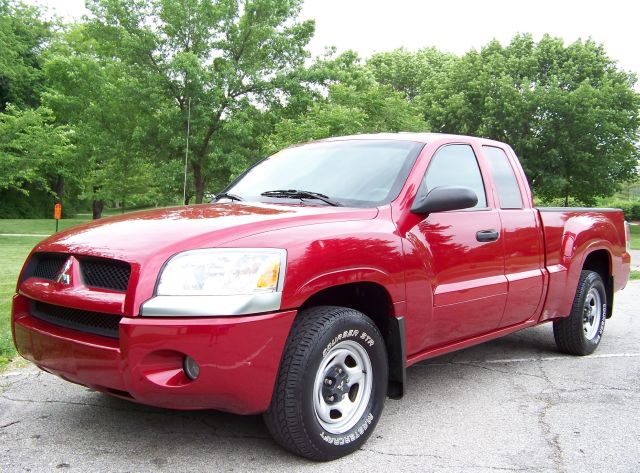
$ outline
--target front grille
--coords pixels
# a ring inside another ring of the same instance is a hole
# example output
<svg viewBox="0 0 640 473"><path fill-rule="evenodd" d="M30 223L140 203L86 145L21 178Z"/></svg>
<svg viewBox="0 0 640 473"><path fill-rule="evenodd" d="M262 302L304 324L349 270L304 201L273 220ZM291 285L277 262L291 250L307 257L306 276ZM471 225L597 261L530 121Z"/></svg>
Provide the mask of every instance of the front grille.
<svg viewBox="0 0 640 473"><path fill-rule="evenodd" d="M83 280L87 286L109 289L122 292L126 292L131 270L130 264L113 260L93 258L80 258L80 267Z"/></svg>
<svg viewBox="0 0 640 473"><path fill-rule="evenodd" d="M46 253L41 253L34 256L35 261L35 265L32 276L45 279L54 280L61 270L65 262L68 258L68 255L64 254Z"/></svg>
<svg viewBox="0 0 640 473"><path fill-rule="evenodd" d="M80 266L80 271L84 284L90 287L105 289L121 292L126 292L131 272L131 266L126 262L103 258L76 256ZM67 260L72 255L61 253L37 253L33 257L23 275L23 280L33 277L55 280Z"/></svg>
<svg viewBox="0 0 640 473"><path fill-rule="evenodd" d="M122 318L121 316L58 306L40 302L33 301L31 305L31 313L33 317L51 324L87 333L118 339L119 337L119 323Z"/></svg>

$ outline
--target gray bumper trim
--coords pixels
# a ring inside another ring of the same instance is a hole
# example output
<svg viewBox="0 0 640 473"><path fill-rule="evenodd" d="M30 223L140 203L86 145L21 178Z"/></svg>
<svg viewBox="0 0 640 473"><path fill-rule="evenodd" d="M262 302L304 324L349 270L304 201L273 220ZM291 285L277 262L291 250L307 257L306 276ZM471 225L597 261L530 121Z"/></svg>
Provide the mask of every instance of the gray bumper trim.
<svg viewBox="0 0 640 473"><path fill-rule="evenodd" d="M190 296L156 296L143 303L140 310L141 316L165 317L184 316L191 317L224 316L245 315L280 310L282 292L265 293L246 295Z"/></svg>

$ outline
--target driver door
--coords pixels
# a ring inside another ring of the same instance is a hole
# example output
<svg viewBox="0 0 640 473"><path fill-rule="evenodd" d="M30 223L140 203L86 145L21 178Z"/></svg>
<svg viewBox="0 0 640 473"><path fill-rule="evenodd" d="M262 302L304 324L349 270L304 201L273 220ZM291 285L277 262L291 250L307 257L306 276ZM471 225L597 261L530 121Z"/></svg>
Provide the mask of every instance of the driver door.
<svg viewBox="0 0 640 473"><path fill-rule="evenodd" d="M468 144L449 144L438 149L432 158L421 185L427 190L446 185L464 186L474 190L478 198L478 204L472 209L433 213L410 229L408 236L420 249L425 270L430 276L425 283L431 286L424 289L432 291L433 307L423 307L430 312L424 348L432 348L492 331L497 328L505 308L508 286L504 271L504 255L501 222L498 211L489 205L481 170L472 146Z"/></svg>

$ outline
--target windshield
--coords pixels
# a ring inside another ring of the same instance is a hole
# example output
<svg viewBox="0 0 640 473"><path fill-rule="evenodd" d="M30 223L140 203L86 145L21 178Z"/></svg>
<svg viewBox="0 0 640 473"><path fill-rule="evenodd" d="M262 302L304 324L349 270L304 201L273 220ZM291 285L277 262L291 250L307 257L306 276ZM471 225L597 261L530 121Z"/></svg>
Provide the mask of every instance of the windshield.
<svg viewBox="0 0 640 473"><path fill-rule="evenodd" d="M366 207L387 204L397 197L421 149L424 144L408 141L380 140L352 140L308 144L286 149L264 160L249 170L224 191L240 197L244 200L274 201L274 198L260 195L265 192L277 190L295 190L319 193L346 206ZM304 199L306 203L322 204L321 201Z"/></svg>

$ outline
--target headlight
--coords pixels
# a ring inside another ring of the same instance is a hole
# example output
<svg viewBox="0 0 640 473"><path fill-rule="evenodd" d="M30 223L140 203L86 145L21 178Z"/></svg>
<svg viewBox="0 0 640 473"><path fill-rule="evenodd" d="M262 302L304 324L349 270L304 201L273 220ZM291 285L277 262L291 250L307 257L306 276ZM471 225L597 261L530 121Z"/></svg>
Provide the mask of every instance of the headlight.
<svg viewBox="0 0 640 473"><path fill-rule="evenodd" d="M280 292L286 264L286 250L272 249L204 249L188 251L173 256L167 263L161 273L156 293L160 296L167 295L230 295Z"/></svg>

